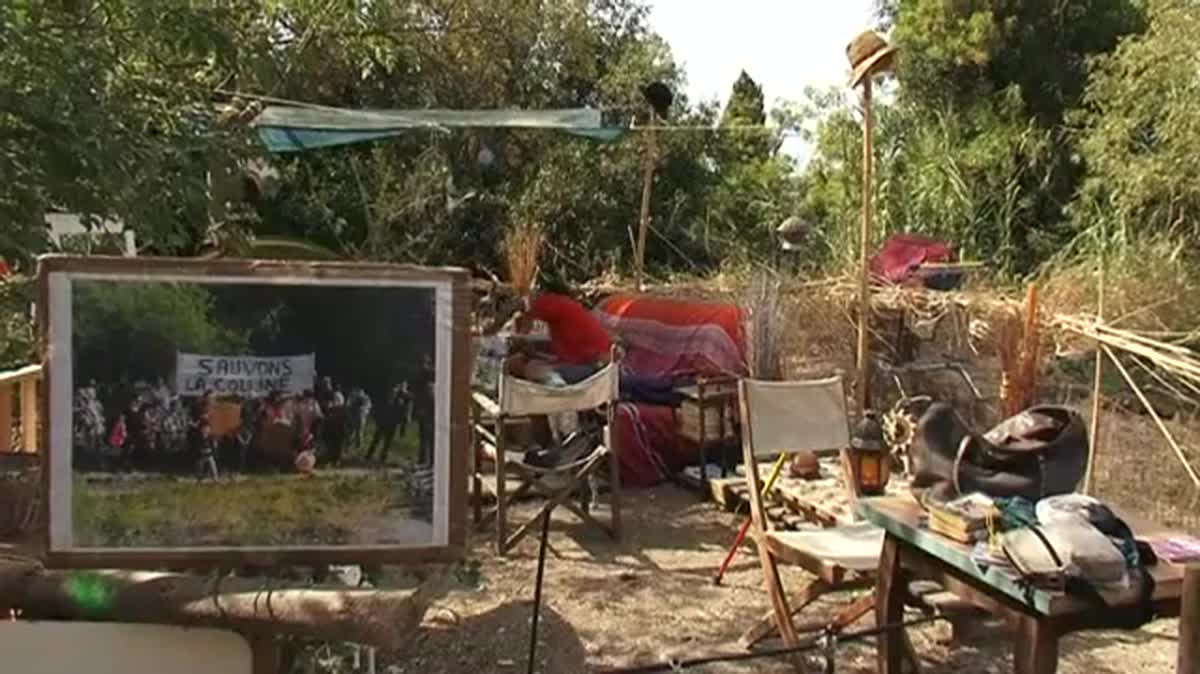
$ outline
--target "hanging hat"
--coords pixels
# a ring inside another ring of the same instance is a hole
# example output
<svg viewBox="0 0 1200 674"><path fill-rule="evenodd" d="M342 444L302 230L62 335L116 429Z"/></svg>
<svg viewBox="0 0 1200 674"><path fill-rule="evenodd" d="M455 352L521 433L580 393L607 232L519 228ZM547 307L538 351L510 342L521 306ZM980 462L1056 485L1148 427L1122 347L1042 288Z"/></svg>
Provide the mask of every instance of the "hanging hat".
<svg viewBox="0 0 1200 674"><path fill-rule="evenodd" d="M865 31L853 39L848 45L846 51L852 70L851 87L857 87L865 77L891 68L894 55L896 50L880 35L873 31Z"/></svg>

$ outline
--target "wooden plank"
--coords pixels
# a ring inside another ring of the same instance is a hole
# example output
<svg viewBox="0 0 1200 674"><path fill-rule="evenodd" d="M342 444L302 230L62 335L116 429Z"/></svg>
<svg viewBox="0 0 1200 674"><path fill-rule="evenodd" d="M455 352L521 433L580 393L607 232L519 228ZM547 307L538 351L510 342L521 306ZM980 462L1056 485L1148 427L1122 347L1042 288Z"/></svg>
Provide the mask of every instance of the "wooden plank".
<svg viewBox="0 0 1200 674"><path fill-rule="evenodd" d="M38 384L38 379L26 379L20 383L21 430L22 442L22 451L29 453L36 453L38 448L39 431L38 416L38 398L37 394Z"/></svg>
<svg viewBox="0 0 1200 674"><path fill-rule="evenodd" d="M41 365L30 365L15 370L0 372L0 385L15 384L28 379L40 379L43 373Z"/></svg>
<svg viewBox="0 0 1200 674"><path fill-rule="evenodd" d="M744 494L745 484L743 479L739 477L732 478L714 478L709 480L709 488L711 496L714 502L720 505L727 511L734 511L742 507L744 500L737 492L739 486Z"/></svg>
<svg viewBox="0 0 1200 674"><path fill-rule="evenodd" d="M1190 565L1185 572L1181 600L1181 613L1179 623L1179 642L1177 660L1177 674L1200 674L1200 565Z"/></svg>
<svg viewBox="0 0 1200 674"><path fill-rule="evenodd" d="M13 449L11 440L13 427L13 386L6 384L0 383L0 452L11 452Z"/></svg>

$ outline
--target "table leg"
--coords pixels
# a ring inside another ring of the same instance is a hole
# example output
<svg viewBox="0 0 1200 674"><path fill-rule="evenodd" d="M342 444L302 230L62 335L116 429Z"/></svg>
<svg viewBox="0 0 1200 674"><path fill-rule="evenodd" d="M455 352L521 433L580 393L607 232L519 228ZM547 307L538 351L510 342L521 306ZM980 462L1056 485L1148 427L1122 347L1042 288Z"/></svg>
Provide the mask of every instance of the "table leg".
<svg viewBox="0 0 1200 674"><path fill-rule="evenodd" d="M497 553L502 556L506 554L507 528L506 476L507 472L505 451L506 451L505 425L502 417L496 420L495 463L496 487L496 539Z"/></svg>
<svg viewBox="0 0 1200 674"><path fill-rule="evenodd" d="M1057 670L1059 633L1048 620L1025 616L1020 619L1014 646L1014 674L1054 674Z"/></svg>
<svg viewBox="0 0 1200 674"><path fill-rule="evenodd" d="M472 423L470 427L472 452L472 464L471 468L473 499L473 522L477 527L483 518L483 493L482 466L483 460L482 439L476 425L480 422L478 413L472 412Z"/></svg>
<svg viewBox="0 0 1200 674"><path fill-rule="evenodd" d="M900 542L889 533L885 537L878 569L876 591L876 624L880 626L900 623L903 619L905 589L906 585L900 557ZM879 674L901 674L905 652L905 641L903 628L899 627L879 634L877 641L877 670Z"/></svg>

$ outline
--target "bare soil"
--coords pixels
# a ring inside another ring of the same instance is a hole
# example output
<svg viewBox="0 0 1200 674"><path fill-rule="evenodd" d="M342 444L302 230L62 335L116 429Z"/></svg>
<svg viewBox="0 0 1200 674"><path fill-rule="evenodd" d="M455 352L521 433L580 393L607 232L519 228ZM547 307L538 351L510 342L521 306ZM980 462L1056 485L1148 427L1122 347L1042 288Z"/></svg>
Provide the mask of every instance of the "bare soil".
<svg viewBox="0 0 1200 674"><path fill-rule="evenodd" d="M667 658L746 653L736 642L741 632L769 609L756 554L748 544L737 557L722 586L714 586L711 580L741 520L672 485L626 493L626 540L615 544L597 530L585 528L564 511L556 514L550 532L539 640L537 672L563 674L659 662ZM470 554L480 565L481 578L477 589L455 589L431 610L420 634L405 651L381 656L382 671L396 673L525 672L537 554L537 535L529 537L506 558L496 558L487 534L476 536ZM1061 674L1129 674L1173 671L1176 648L1176 621L1159 621L1134 632L1091 632L1069 637L1062 642ZM949 644L950 626L937 622L910 630L926 672L933 674L1011 672L1011 636L1001 624L983 620L958 644ZM865 641L838 647L836 672L874 673L874 642ZM715 664L686 670L711 673L792 672L787 664L770 658L744 662ZM809 607L803 617L832 617L844 595ZM804 571L785 569L784 586L794 592L807 580ZM822 660L806 659L807 671L822 672ZM532 514L536 503L519 506L513 517ZM871 627L869 616L853 628Z"/></svg>

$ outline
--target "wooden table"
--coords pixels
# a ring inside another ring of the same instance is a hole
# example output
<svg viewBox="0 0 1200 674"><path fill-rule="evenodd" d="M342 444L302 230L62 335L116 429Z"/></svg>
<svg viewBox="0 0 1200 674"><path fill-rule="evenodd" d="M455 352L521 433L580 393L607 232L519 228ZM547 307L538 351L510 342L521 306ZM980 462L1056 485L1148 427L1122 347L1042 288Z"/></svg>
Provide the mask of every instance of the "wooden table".
<svg viewBox="0 0 1200 674"><path fill-rule="evenodd" d="M905 590L911 580L926 579L940 583L945 589L1005 620L1015 630L1014 667L1015 674L1051 674L1057 670L1058 642L1062 636L1079 630L1115 628L1136 612L1136 591L1131 591L1128 601L1102 610L1087 601L1061 592L1025 589L1011 573L993 567L983 572L970 557L970 548L921 527L922 508L909 496L869 498L858 501L861 515L886 531L878 574L876 596L876 620L879 625L895 625L903 620ZM1156 586L1152 597L1158 615L1166 617L1179 615L1184 567L1161 561L1150 570ZM900 674L903 651L903 635L897 629L879 636L877 653L879 674ZM1151 540L1171 534L1163 528L1122 515L1139 540Z"/></svg>

